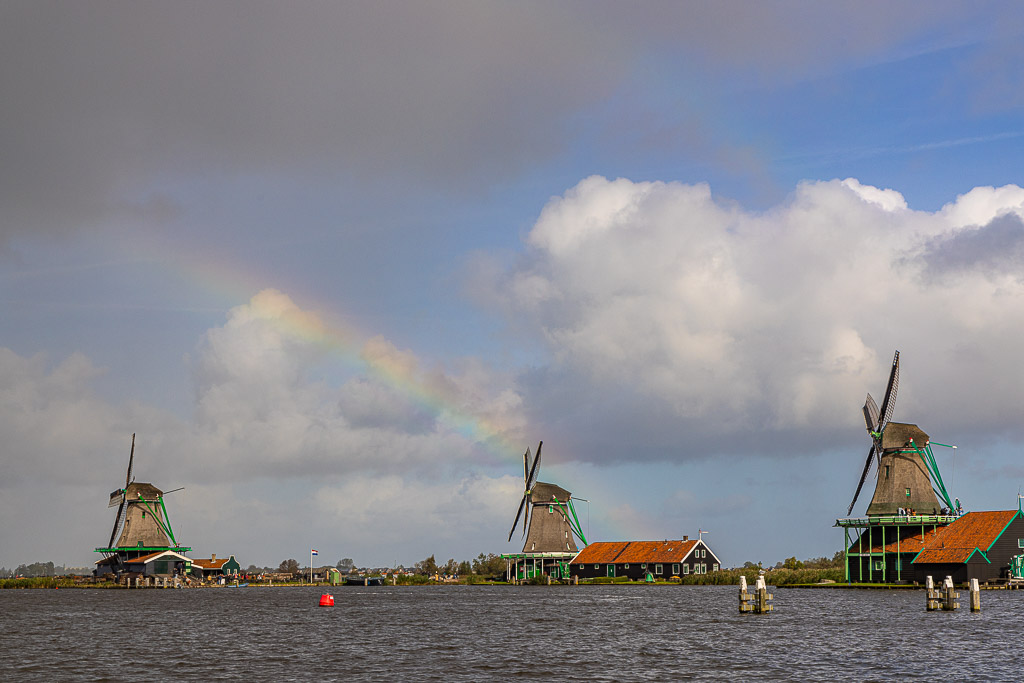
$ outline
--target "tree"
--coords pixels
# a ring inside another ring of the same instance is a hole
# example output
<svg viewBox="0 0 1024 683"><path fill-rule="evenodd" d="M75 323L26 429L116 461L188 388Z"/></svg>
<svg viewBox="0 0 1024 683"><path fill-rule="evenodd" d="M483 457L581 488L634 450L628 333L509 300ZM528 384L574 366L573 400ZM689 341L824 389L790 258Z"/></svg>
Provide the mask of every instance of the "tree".
<svg viewBox="0 0 1024 683"><path fill-rule="evenodd" d="M282 573L298 573L300 568L298 562L294 559L289 559L281 562L279 566L278 571Z"/></svg>
<svg viewBox="0 0 1024 683"><path fill-rule="evenodd" d="M421 574L432 575L438 573L438 567L436 563L435 556L432 554L431 556L415 564L414 568L417 573Z"/></svg>
<svg viewBox="0 0 1024 683"><path fill-rule="evenodd" d="M800 569L804 567L804 563L798 560L794 557L787 558L782 565L782 568L787 569Z"/></svg>
<svg viewBox="0 0 1024 683"><path fill-rule="evenodd" d="M506 567L505 562L499 555L491 554L487 555L480 553L477 558L472 561L472 569L473 573L483 576L494 576L504 574Z"/></svg>
<svg viewBox="0 0 1024 683"><path fill-rule="evenodd" d="M472 572L472 568L470 562L466 560L459 563L458 570L458 574L461 576L469 576Z"/></svg>
<svg viewBox="0 0 1024 683"><path fill-rule="evenodd" d="M355 564L352 558L343 558L336 564L336 568L342 573L346 574L351 572L355 568Z"/></svg>

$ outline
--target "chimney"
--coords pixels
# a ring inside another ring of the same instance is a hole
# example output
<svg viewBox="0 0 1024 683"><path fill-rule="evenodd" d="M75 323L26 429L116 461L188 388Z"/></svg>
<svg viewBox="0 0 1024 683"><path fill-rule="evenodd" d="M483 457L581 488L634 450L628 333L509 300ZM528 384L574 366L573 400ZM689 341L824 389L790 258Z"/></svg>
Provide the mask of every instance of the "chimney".
<svg viewBox="0 0 1024 683"><path fill-rule="evenodd" d="M684 535L683 537L683 541L685 542L688 541L688 535Z"/></svg>
<svg viewBox="0 0 1024 683"><path fill-rule="evenodd" d="M211 561L215 561L216 560L216 556L215 554L211 554Z"/></svg>

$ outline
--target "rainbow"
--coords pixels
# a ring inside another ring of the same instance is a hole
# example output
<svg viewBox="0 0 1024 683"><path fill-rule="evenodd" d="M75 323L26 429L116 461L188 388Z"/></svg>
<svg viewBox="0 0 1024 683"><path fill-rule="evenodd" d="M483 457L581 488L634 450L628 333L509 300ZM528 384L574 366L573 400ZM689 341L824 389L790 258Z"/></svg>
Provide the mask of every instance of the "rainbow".
<svg viewBox="0 0 1024 683"><path fill-rule="evenodd" d="M334 313L331 306L304 295L305 305L301 308L283 291L301 291L302 287L288 283L267 284L282 280L279 275L243 269L233 265L231 260L208 251L201 255L184 252L179 244L161 244L153 250L155 262L173 265L175 273L204 291L221 297L225 310L246 301L254 313L277 327L285 334L321 347L358 372L368 373L401 393L416 405L434 415L438 423L480 447L478 451L487 464L505 468L514 463L510 473L518 475L525 447L520 437L513 443L509 440L517 433L507 425L465 411L450 398L423 380L414 362L409 362L411 355L392 349L392 353L372 352L375 344L391 346L379 336L360 329L344 316ZM648 514L636 509L629 520L601 515L597 524L614 538L636 538L648 533L651 526Z"/></svg>
<svg viewBox="0 0 1024 683"><path fill-rule="evenodd" d="M232 266L229 260L210 255L184 254L181 249L160 245L160 262L175 264L189 281L222 297L226 307L237 306L239 301L247 301L253 313L276 327L284 334L327 350L350 367L368 374L398 391L418 407L435 416L440 424L482 448L481 452L502 463L521 463L525 445L510 442L511 426L467 411L424 379L410 353L398 352L379 336L359 329L322 302L313 302L300 307L281 289L265 284L276 279L269 274L255 273Z"/></svg>

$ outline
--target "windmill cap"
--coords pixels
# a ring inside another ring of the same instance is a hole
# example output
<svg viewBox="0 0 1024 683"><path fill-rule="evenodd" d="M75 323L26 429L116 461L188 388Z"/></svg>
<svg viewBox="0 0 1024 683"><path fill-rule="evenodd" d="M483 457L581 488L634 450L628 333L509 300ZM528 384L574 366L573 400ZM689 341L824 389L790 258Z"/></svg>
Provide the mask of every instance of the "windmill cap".
<svg viewBox="0 0 1024 683"><path fill-rule="evenodd" d="M140 497L145 500L154 500L162 495L162 491L156 487L149 483L133 482L126 488L126 497L128 501L136 500Z"/></svg>
<svg viewBox="0 0 1024 683"><path fill-rule="evenodd" d="M553 502L556 497L559 503L565 503L571 495L571 493L559 486L553 484L541 482L537 482L532 488L530 492L530 503L544 503Z"/></svg>
<svg viewBox="0 0 1024 683"><path fill-rule="evenodd" d="M929 443L929 436L915 424L893 422L889 422L885 428L882 437L882 449L893 449L910 447L912 440L914 447L923 448Z"/></svg>

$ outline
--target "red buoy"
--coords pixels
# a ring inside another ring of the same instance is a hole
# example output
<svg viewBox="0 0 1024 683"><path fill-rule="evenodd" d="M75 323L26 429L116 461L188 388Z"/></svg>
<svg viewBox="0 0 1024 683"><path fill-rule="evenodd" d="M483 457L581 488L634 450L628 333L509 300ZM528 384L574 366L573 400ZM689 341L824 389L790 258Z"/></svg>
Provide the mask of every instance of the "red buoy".
<svg viewBox="0 0 1024 683"><path fill-rule="evenodd" d="M334 599L333 595L329 594L322 594L320 599L319 606L334 606Z"/></svg>

